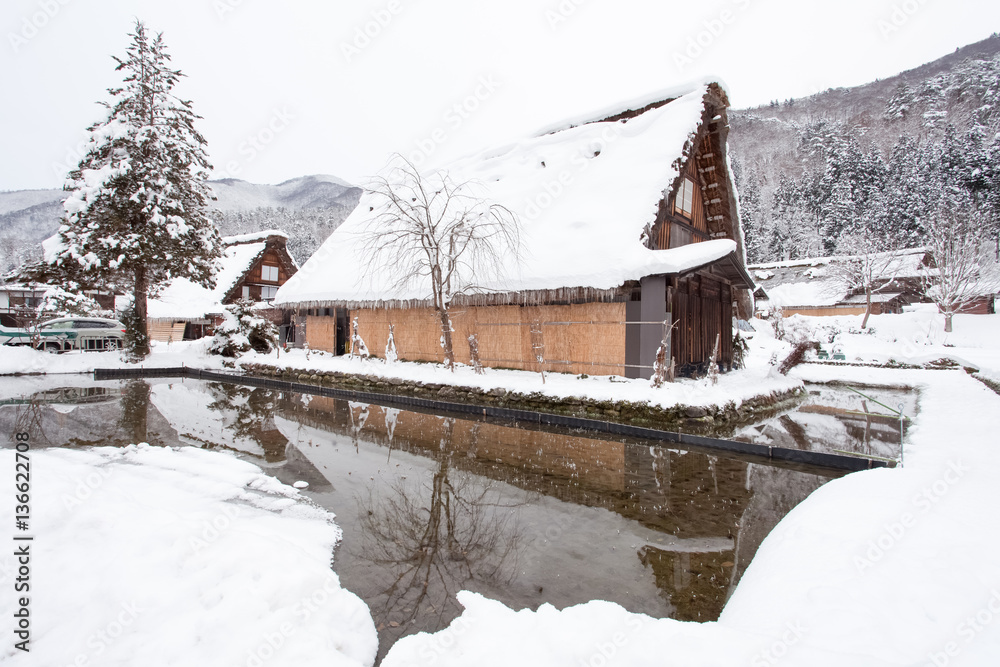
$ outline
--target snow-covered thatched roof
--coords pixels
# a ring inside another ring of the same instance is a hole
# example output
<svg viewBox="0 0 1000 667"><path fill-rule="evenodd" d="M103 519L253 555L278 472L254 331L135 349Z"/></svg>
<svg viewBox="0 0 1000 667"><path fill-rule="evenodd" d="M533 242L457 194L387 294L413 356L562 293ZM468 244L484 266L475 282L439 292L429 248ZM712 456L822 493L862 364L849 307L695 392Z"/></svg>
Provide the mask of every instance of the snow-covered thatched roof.
<svg viewBox="0 0 1000 667"><path fill-rule="evenodd" d="M797 259L753 265L748 267L751 275L766 293L769 304L783 307L804 306L818 307L850 302L850 289L839 276L838 265L860 260L860 256L844 255ZM877 282L892 282L901 286L907 282L917 282L926 272L927 252L923 247L872 255L874 266L878 272ZM900 289L894 289L891 293L898 296Z"/></svg>
<svg viewBox="0 0 1000 667"><path fill-rule="evenodd" d="M670 250L650 250L641 242L644 229L656 220L658 204L676 183L701 125L708 94L725 95L716 84L700 83L681 91L672 89L627 105L561 123L553 130L454 162L446 169L453 182L473 182L478 198L507 207L520 220L522 247L520 258L508 257L501 279L479 280L483 291L505 293L564 289L611 290L647 275L676 273L712 263L736 252L735 241L719 239ZM430 296L430 286L419 284L395 290L386 276L371 276L360 246L363 232L380 210L367 192L353 213L279 291L274 304L317 305L335 303L382 302L422 300Z"/></svg>
<svg viewBox="0 0 1000 667"><path fill-rule="evenodd" d="M224 252L219 264L215 289L209 290L185 278L176 278L154 299L148 300L148 317L155 319L199 319L211 314L221 314L224 310L223 301L233 288L251 268L267 247L267 239L272 236L287 239L287 234L279 230L266 230L237 236L223 237Z"/></svg>

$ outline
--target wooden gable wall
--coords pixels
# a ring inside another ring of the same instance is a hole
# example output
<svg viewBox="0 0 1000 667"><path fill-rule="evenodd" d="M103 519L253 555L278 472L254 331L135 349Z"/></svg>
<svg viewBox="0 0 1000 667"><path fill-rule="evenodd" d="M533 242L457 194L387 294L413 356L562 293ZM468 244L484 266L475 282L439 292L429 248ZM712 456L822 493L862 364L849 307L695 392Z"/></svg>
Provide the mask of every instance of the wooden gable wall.
<svg viewBox="0 0 1000 667"><path fill-rule="evenodd" d="M281 287L297 270L294 263L285 246L284 239L275 240L269 237L265 249L235 284L222 302L228 304L242 298L244 287L248 287L251 300L258 301L262 300L262 287ZM262 276L262 269L265 265L278 267L278 280L264 280Z"/></svg>
<svg viewBox="0 0 1000 667"><path fill-rule="evenodd" d="M733 209L732 195L724 152L725 139L728 129L725 110L727 102L722 91L714 87L706 96L706 103L698 133L692 142L690 151L679 176L668 188L669 194L660 201L656 220L652 228L651 247L655 249L668 249L716 238L730 238L742 246L742 240L736 232L738 226ZM686 215L678 211L677 197L681 182L689 178L694 184L691 215Z"/></svg>

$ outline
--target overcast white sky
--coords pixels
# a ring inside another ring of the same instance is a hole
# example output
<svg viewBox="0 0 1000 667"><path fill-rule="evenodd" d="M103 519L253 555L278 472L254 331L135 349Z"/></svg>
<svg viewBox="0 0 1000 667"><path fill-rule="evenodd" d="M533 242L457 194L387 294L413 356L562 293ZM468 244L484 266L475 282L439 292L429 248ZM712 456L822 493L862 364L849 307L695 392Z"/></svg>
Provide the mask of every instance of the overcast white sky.
<svg viewBox="0 0 1000 667"><path fill-rule="evenodd" d="M682 3L671 0L371 0L344 2L308 0L4 0L0 9L2 88L0 190L59 187L68 168L75 165L86 126L99 118L106 89L120 81L110 54L123 55L135 16L163 34L174 64L189 76L175 91L194 102L218 177L233 176L258 183L277 183L300 175L325 173L361 184L383 165L391 152L431 154L429 164L516 138L569 117L711 74L727 82L733 107L745 107L887 77L939 57L1000 30L1000 2L993 0L720 0Z"/></svg>

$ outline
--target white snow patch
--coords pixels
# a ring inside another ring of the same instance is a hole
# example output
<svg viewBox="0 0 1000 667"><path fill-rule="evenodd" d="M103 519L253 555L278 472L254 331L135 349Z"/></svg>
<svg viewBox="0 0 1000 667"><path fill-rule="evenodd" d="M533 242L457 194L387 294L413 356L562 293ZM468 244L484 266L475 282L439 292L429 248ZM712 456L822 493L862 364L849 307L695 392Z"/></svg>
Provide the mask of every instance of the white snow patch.
<svg viewBox="0 0 1000 667"><path fill-rule="evenodd" d="M329 513L304 502L298 492L263 474L259 468L227 454L191 448L157 448L135 444L123 449L104 447L85 450L44 449L31 452L33 474L31 565L32 640L29 653L13 650L9 633L5 661L12 667L35 665L244 665L263 656L268 666L371 666L378 648L375 628L367 608L357 596L343 589L329 565L333 547L342 538ZM0 614L13 619L15 595L0 597ZM0 519L13 526L13 504L0 508ZM0 451L4 466L14 468L14 451Z"/></svg>

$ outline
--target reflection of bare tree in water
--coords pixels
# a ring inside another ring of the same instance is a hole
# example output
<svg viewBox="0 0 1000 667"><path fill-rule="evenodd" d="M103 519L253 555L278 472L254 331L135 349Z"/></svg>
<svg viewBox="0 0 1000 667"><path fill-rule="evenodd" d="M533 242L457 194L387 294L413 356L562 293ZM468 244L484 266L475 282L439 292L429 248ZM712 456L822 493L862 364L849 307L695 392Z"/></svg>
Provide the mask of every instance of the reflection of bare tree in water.
<svg viewBox="0 0 1000 667"><path fill-rule="evenodd" d="M150 401L151 387L145 380L133 380L125 383L121 392L121 415L119 419L119 425L129 441L133 444L148 442L148 412Z"/></svg>
<svg viewBox="0 0 1000 667"><path fill-rule="evenodd" d="M215 399L207 408L223 413L226 417L227 428L235 437L253 441L263 449L266 461L273 462L284 460L287 440L277 428L273 418L279 393L270 390L223 383L210 383L209 387Z"/></svg>
<svg viewBox="0 0 1000 667"><path fill-rule="evenodd" d="M490 482L473 481L472 475L452 470L454 419L444 419L441 443L435 454L436 466L429 484L408 484L404 478L397 478L386 491L369 491L368 498L358 501L362 536L360 557L393 573L393 578L382 592L386 599L384 609L376 615L393 627L414 622L418 614L435 614L438 619L445 617L447 603L454 600L455 594L473 580L494 584L509 583L515 576L520 539L516 508L526 503L501 501L501 492Z"/></svg>
<svg viewBox="0 0 1000 667"><path fill-rule="evenodd" d="M46 402L41 399L39 393L30 397L27 403L18 405L15 420L14 431L9 435L12 442L16 433L29 433L32 442L37 443L43 442L51 445L43 430L43 408Z"/></svg>

